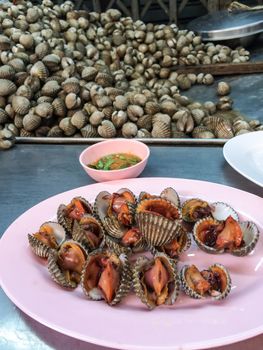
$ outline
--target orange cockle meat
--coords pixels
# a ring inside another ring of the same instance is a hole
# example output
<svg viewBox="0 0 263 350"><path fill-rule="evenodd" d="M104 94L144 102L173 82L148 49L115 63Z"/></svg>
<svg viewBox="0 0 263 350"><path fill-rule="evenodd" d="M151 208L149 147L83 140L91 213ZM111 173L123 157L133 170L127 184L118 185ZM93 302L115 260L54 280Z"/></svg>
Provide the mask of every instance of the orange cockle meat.
<svg viewBox="0 0 263 350"><path fill-rule="evenodd" d="M194 290L201 295L204 295L211 287L210 283L205 279L195 265L192 265L187 269L186 274L186 279L189 286Z"/></svg>
<svg viewBox="0 0 263 350"><path fill-rule="evenodd" d="M74 199L67 207L68 212L68 216L72 219L80 220L86 212L84 207L80 200Z"/></svg>
<svg viewBox="0 0 263 350"><path fill-rule="evenodd" d="M145 272L144 277L145 282L147 286L151 288L156 294L158 298L161 294L164 288L167 284L169 279L169 275L167 270L160 259L156 258L152 267Z"/></svg>
<svg viewBox="0 0 263 350"><path fill-rule="evenodd" d="M52 228L48 225L42 225L41 230L40 228L39 232L35 233L34 236L35 237L45 244L51 248L56 249L58 248L58 246L54 232Z"/></svg>
<svg viewBox="0 0 263 350"><path fill-rule="evenodd" d="M98 286L102 292L107 302L110 303L112 302L115 296L117 290L120 283L120 278L119 273L115 264L108 258L103 258L101 259L101 263L103 266L103 270L100 277L98 284Z"/></svg>
<svg viewBox="0 0 263 350"><path fill-rule="evenodd" d="M230 216L226 219L224 228L218 235L216 241L216 247L220 249L225 248L232 249L240 246L242 242L243 236L240 226L236 220L235 220Z"/></svg>
<svg viewBox="0 0 263 350"><path fill-rule="evenodd" d="M85 262L85 256L81 248L76 244L68 242L69 243L64 243L60 250L58 258L58 262L60 267L64 270L67 270L76 272L80 274L82 270L83 266Z"/></svg>
<svg viewBox="0 0 263 350"><path fill-rule="evenodd" d="M141 236L141 234L138 228L132 227L134 228L129 229L123 236L121 240L122 243L126 246L134 245L140 240Z"/></svg>
<svg viewBox="0 0 263 350"><path fill-rule="evenodd" d="M127 226L131 225L133 218L130 212L129 205L128 207L127 202L131 202L130 197L130 196L125 195L125 192L121 194L115 193L113 193L111 197L110 210L111 210L117 214L118 221Z"/></svg>

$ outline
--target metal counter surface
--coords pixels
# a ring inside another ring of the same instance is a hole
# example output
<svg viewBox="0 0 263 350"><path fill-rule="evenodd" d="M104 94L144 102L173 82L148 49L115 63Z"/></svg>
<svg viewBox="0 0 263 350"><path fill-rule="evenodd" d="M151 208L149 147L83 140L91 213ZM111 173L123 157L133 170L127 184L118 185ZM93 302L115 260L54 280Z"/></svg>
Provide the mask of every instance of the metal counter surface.
<svg viewBox="0 0 263 350"><path fill-rule="evenodd" d="M13 221L25 211L46 198L77 187L94 183L86 174L78 163L78 156L86 146L82 145L27 145L17 145L12 149L0 153L0 236ZM174 177L209 181L231 186L263 197L263 189L243 177L230 167L223 157L222 147L218 146L209 147L197 146L178 146L173 147L159 146L150 146L151 154L148 164L140 177ZM69 337L52 330L35 321L15 307L0 288L0 350L34 349L97 350L106 350L106 348L86 343ZM261 350L263 346L263 335L238 343L216 348L218 350L245 350L250 349Z"/></svg>

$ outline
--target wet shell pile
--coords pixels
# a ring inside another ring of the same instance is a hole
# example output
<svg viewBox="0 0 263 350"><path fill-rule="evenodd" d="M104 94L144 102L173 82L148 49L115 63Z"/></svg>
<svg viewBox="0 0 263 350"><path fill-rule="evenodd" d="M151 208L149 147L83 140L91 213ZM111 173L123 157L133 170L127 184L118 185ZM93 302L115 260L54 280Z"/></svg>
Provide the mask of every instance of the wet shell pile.
<svg viewBox="0 0 263 350"><path fill-rule="evenodd" d="M237 134L262 128L261 123L255 120L248 122L239 117L234 123L226 121L224 117L217 116L216 111L231 109L232 100L222 92L225 88L220 86L218 92L220 97L218 103L208 102L203 104L191 101L186 97L181 95L181 91L188 89L194 84L213 84L213 76L209 74L179 74L172 70L173 66L217 63L224 62L246 62L249 58L249 52L242 48L232 50L228 47L210 43L204 44L199 36L190 31L178 29L176 25L162 25L146 24L139 20L134 22L130 17L122 17L120 11L113 9L100 13L74 10L73 2L68 1L56 6L51 0L44 0L40 6L34 6L30 1L14 4L9 2L1 4L0 21L0 127L9 130L14 136L108 138L118 137L135 138L178 138L183 137L206 138L229 138ZM9 142L1 142L2 148L8 147Z"/></svg>
<svg viewBox="0 0 263 350"><path fill-rule="evenodd" d="M102 191L97 195L93 206L82 196L75 197L67 204L61 204L57 211L57 222L44 222L35 234L28 234L28 240L33 253L47 261L48 270L52 279L65 289L74 289L81 285L84 298L91 300L104 300L108 305L113 306L120 302L132 289L136 295L150 310L163 305L173 305L179 296L180 288L189 296L196 299L211 298L215 300L225 299L231 289L231 279L227 268L218 262L200 271L196 265L184 265L179 268L182 253L189 249L193 242L206 253L218 254L227 253L241 257L249 254L255 249L259 236L259 230L253 221L240 221L238 213L228 204L221 202L210 203L199 198L192 198L182 201L175 189L166 187L158 196L143 191L137 196L128 188L122 188L113 193Z"/></svg>

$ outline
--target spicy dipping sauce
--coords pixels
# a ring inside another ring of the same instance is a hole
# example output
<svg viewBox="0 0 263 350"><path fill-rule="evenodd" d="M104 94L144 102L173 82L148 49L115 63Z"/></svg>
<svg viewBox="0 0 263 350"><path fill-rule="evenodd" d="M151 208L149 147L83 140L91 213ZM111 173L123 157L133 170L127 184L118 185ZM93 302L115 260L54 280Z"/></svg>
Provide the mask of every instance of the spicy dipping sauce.
<svg viewBox="0 0 263 350"><path fill-rule="evenodd" d="M95 162L90 164L88 164L88 167L99 170L117 170L127 168L136 164L140 162L142 159L137 156L130 153L115 153L105 156L104 156L99 159Z"/></svg>

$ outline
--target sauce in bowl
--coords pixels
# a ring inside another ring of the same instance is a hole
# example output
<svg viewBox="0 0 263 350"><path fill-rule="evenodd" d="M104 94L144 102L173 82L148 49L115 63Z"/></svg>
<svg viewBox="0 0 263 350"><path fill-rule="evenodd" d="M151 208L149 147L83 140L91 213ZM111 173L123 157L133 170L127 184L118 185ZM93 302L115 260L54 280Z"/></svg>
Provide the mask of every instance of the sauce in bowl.
<svg viewBox="0 0 263 350"><path fill-rule="evenodd" d="M135 155L130 153L113 153L115 154L111 154L102 157L95 162L90 164L88 164L88 167L98 170L118 170L130 167L140 162L142 159Z"/></svg>

